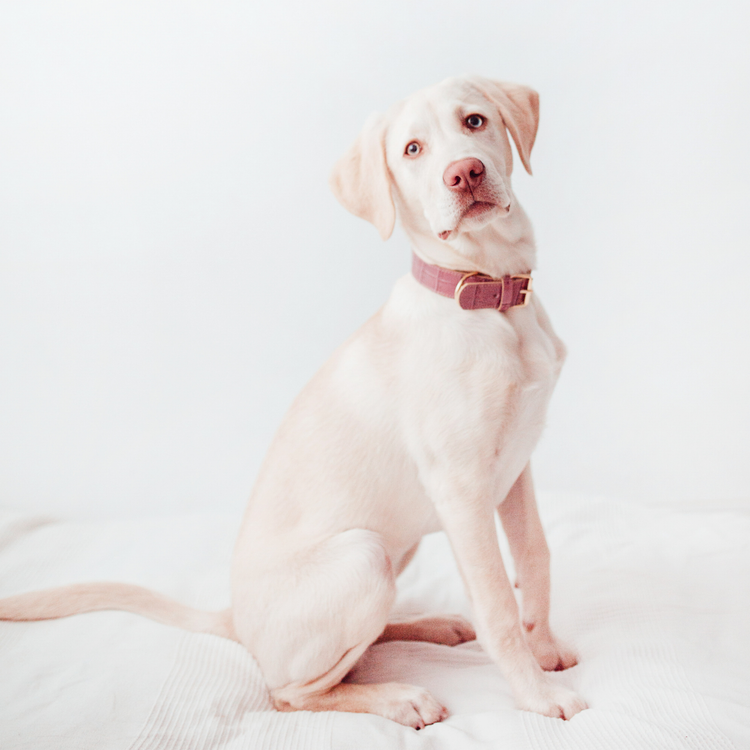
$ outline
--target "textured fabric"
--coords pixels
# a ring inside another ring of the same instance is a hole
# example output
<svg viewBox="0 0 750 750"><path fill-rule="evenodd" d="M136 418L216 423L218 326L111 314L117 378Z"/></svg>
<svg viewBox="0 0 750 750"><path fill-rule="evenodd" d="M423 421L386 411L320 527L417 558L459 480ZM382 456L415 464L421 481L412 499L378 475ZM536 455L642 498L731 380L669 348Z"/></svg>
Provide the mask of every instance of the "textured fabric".
<svg viewBox="0 0 750 750"><path fill-rule="evenodd" d="M531 292L531 279L530 274L507 276L497 279L481 274L447 269L424 262L416 254L412 254L412 274L418 282L427 288L443 296L455 298L462 309L471 310L493 308L503 313L512 307L527 305Z"/></svg>
<svg viewBox="0 0 750 750"><path fill-rule="evenodd" d="M371 647L348 679L361 682L392 680L423 685L452 711L448 720L418 732L374 716L337 713L273 712L256 662L240 645L213 636L187 633L123 612L99 612L49 622L0 624L0 746L5 750L171 750L179 748L242 750L455 750L496 747L505 750L743 750L750 747L750 576L750 511L667 510L570 495L541 495L540 504L553 556L553 627L580 650L581 664L552 678L578 689L591 706L568 723L516 710L504 678L475 642L453 648L421 643L385 643ZM196 606L218 608L228 605L228 563L239 519L228 516L189 516L132 522L66 523L0 514L0 596L63 583L109 578L150 586ZM398 607L403 612L470 612L445 537L437 534L428 536L400 580Z"/></svg>

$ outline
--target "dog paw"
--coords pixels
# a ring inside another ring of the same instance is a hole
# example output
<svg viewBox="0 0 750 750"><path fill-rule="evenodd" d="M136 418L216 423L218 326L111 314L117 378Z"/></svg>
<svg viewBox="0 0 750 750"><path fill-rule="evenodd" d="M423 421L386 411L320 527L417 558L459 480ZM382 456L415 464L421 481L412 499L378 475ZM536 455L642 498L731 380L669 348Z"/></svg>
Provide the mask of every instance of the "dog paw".
<svg viewBox="0 0 750 750"><path fill-rule="evenodd" d="M442 615L440 616L426 616L415 622L414 625L419 636L418 640L451 646L455 646L465 642L476 640L476 633L471 623L461 615Z"/></svg>
<svg viewBox="0 0 750 750"><path fill-rule="evenodd" d="M402 622L390 623L379 640L406 640L430 642L444 645L453 646L476 639L476 634L470 622L460 615L447 615L435 616L428 615Z"/></svg>
<svg viewBox="0 0 750 750"><path fill-rule="evenodd" d="M421 625L423 640L444 645L453 646L476 639L476 633L470 622L460 615L443 615L445 616L427 617L422 620Z"/></svg>
<svg viewBox="0 0 750 750"><path fill-rule="evenodd" d="M549 717L569 720L576 714L588 707L584 700L574 692L564 687L546 680L533 695L526 695L519 702L519 708Z"/></svg>
<svg viewBox="0 0 750 750"><path fill-rule="evenodd" d="M557 640L551 632L535 632L525 627L526 637L527 642L538 664L546 671L561 671L576 665L578 661L577 655L574 650Z"/></svg>
<svg viewBox="0 0 750 750"><path fill-rule="evenodd" d="M419 730L426 726L444 720L448 715L448 711L426 690L416 686L397 684L389 684L381 687L390 688L388 697L377 711L372 711L403 725Z"/></svg>

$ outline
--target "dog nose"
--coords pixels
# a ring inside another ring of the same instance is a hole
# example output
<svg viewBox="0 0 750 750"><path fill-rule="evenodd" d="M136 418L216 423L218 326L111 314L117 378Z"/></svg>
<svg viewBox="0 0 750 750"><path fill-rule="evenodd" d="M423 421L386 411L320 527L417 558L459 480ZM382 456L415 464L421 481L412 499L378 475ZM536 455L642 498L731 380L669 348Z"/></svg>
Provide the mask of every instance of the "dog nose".
<svg viewBox="0 0 750 750"><path fill-rule="evenodd" d="M483 180L485 172L484 164L478 159L474 158L467 158L453 162L448 166L443 175L443 181L448 188L459 192L467 192L472 190L479 186Z"/></svg>

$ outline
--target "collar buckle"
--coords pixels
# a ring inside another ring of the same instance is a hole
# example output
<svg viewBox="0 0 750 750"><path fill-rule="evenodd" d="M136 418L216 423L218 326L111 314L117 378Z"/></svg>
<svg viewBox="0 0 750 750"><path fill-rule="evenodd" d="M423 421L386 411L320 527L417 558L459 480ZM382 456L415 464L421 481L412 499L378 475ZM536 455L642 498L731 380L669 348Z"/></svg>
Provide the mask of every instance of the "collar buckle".
<svg viewBox="0 0 750 750"><path fill-rule="evenodd" d="M524 279L528 280L526 287L519 289L519 293L523 295L523 302L516 306L527 307L530 303L533 291L532 284L532 278L531 274L515 274L509 277L512 279Z"/></svg>
<svg viewBox="0 0 750 750"><path fill-rule="evenodd" d="M531 303L532 281L530 273L509 275L497 278L478 271L459 271L429 264L414 253L412 260L412 273L417 282L439 295L453 299L463 310L492 309L504 312L514 307L526 307Z"/></svg>
<svg viewBox="0 0 750 750"><path fill-rule="evenodd" d="M454 300L460 304L459 300L461 292L463 289L469 278L480 276L484 278L492 278L488 276L477 271L469 272L462 275L455 287L454 294Z"/></svg>

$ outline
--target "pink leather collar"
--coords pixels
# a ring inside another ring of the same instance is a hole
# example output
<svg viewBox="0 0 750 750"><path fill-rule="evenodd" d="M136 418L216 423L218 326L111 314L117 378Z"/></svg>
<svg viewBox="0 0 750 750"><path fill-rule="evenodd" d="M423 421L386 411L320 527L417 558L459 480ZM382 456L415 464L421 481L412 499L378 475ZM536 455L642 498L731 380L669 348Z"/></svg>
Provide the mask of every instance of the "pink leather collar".
<svg viewBox="0 0 750 750"><path fill-rule="evenodd" d="M428 264L413 253L412 260L412 274L418 282L427 288L443 296L454 298L462 309L469 310L495 308L502 312L517 306L525 306L529 304L532 292L532 280L530 274L507 275L498 279L476 272L455 271Z"/></svg>

